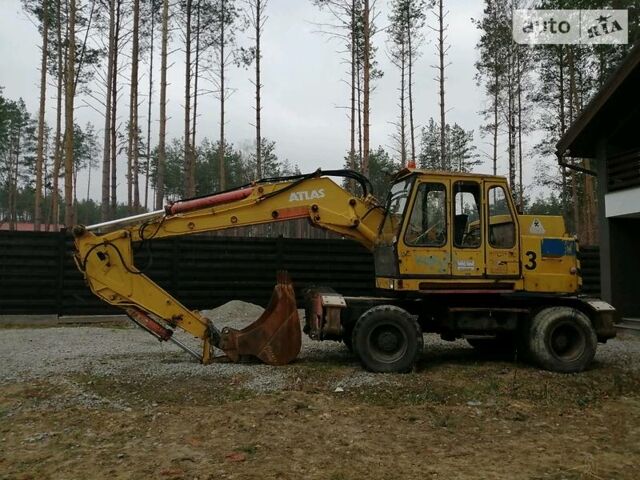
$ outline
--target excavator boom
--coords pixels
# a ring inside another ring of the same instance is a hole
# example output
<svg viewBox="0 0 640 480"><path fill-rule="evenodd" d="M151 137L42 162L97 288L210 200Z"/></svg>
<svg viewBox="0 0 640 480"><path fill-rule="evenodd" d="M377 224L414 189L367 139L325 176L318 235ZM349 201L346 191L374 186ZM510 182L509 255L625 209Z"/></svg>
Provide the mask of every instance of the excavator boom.
<svg viewBox="0 0 640 480"><path fill-rule="evenodd" d="M111 304L123 308L133 321L159 339L173 341L203 362L208 364L214 357L214 349L219 348L234 362L246 356L256 357L266 363L276 365L288 363L296 357L300 349L300 325L293 286L286 273L280 273L269 306L257 321L242 330L226 329L220 330L197 311L190 310L149 278L134 264L133 244L175 236L217 231L251 225L306 218L314 225L356 240L369 249L373 249L383 217L383 209L369 192L367 179L354 171L318 171L311 174L262 180L233 190L171 203L162 210L86 227L79 225L74 228L76 262L94 294ZM172 337L173 330L176 326L203 340L203 351L200 356ZM343 176L362 184L363 196L354 195L334 182L329 176Z"/></svg>

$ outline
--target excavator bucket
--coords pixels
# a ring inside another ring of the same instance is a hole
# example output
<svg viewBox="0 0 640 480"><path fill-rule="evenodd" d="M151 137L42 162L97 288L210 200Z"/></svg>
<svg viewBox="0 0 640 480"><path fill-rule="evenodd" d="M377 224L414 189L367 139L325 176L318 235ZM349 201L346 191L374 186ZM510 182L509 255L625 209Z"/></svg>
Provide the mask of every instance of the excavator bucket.
<svg viewBox="0 0 640 480"><path fill-rule="evenodd" d="M295 359L300 352L301 344L301 330L293 286L287 272L278 272L276 285L267 308L257 320L248 326L240 330L226 328L222 329L218 346L227 356L231 360L236 362L245 356L257 357L263 362L270 365L284 365Z"/></svg>

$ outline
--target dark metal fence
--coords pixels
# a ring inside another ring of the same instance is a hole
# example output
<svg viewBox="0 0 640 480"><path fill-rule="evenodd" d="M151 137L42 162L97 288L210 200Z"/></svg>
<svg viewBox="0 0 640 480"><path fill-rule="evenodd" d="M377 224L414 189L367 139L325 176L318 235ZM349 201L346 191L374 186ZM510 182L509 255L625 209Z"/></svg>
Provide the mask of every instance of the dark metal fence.
<svg viewBox="0 0 640 480"><path fill-rule="evenodd" d="M310 285L327 285L346 295L371 295L375 293L373 261L371 254L355 242L340 239L240 238L203 235L153 241L150 258L146 247L136 253L136 264L140 269L152 261L146 272L151 278L190 308L201 309L216 307L233 299L266 305L275 282L275 272L281 268L289 271L299 296L303 289ZM90 292L74 263L72 238L64 233L0 232L0 314L47 314L74 315L117 313L121 311L102 302ZM580 254L585 293L597 295L599 291L599 251L597 247L581 247Z"/></svg>
<svg viewBox="0 0 640 480"><path fill-rule="evenodd" d="M599 246L582 246L581 244L579 252L579 258L581 266L580 270L581 272L583 282L582 293L598 297L600 294L600 251Z"/></svg>
<svg viewBox="0 0 640 480"><path fill-rule="evenodd" d="M275 282L275 272L280 269L289 270L298 294L308 285L329 285L342 293L350 295L371 295L374 291L374 277L372 255L354 241L338 239L242 238L203 235L160 240L152 242L151 258L146 247L136 253L136 265L141 269L153 259L145 273L188 307L196 309L212 308L234 299L265 305L268 301ZM104 303L90 292L72 258L73 246L71 237L62 233L0 232L0 314L47 314L74 315L119 313L120 311Z"/></svg>

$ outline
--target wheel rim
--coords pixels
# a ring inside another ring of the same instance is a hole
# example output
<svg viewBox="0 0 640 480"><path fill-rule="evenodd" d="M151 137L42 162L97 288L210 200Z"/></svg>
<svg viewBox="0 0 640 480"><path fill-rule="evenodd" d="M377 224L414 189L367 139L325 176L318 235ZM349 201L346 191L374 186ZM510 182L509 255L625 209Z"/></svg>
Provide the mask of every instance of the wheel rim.
<svg viewBox="0 0 640 480"><path fill-rule="evenodd" d="M549 349L556 358L566 361L570 361L575 360L581 356L584 351L586 344L586 338L583 331L571 321L564 321L557 324L551 331L548 340Z"/></svg>
<svg viewBox="0 0 640 480"><path fill-rule="evenodd" d="M408 346L407 337L404 331L392 324L382 324L373 329L368 337L368 344L369 350L373 358L377 361L387 363L391 363L397 361L406 353Z"/></svg>

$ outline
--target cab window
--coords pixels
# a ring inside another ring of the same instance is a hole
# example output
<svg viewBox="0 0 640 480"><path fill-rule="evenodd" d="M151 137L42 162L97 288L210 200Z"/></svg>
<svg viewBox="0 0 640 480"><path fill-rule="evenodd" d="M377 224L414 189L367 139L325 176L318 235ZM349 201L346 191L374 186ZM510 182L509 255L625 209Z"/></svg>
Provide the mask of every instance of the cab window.
<svg viewBox="0 0 640 480"><path fill-rule="evenodd" d="M493 186L488 190L489 242L492 247L497 248L513 248L515 245L515 224L503 186Z"/></svg>
<svg viewBox="0 0 640 480"><path fill-rule="evenodd" d="M386 208L386 216L381 228L381 234L389 239L397 237L399 234L405 209L411 190L414 177L411 177L396 183L392 186L387 197Z"/></svg>
<svg viewBox="0 0 640 480"><path fill-rule="evenodd" d="M418 187L412 211L405 234L405 244L413 246L425 246L438 247L443 246L447 243L446 202L446 192L444 184L438 183L421 183Z"/></svg>
<svg viewBox="0 0 640 480"><path fill-rule="evenodd" d="M477 248L481 246L480 202L480 185L475 182L455 182L454 187L454 245L458 248Z"/></svg>

